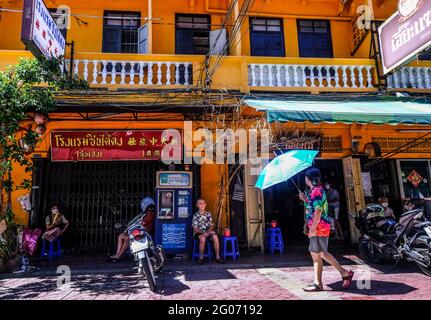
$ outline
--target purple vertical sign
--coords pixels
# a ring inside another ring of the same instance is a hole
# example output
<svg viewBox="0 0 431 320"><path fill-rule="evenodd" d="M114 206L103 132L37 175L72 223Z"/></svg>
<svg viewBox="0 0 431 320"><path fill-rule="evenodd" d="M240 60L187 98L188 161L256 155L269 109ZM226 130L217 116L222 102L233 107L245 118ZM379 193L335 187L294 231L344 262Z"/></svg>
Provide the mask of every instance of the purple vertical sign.
<svg viewBox="0 0 431 320"><path fill-rule="evenodd" d="M426 49L431 45L431 0L399 0L398 5L398 12L393 15L380 26L379 33L380 46L382 55L383 69L385 74L407 62L417 54Z"/></svg>

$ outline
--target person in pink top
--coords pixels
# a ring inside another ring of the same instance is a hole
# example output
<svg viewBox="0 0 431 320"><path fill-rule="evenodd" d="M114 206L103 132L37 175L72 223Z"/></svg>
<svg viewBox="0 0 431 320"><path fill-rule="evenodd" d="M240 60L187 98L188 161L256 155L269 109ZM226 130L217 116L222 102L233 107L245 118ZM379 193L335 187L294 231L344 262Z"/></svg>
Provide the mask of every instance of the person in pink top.
<svg viewBox="0 0 431 320"><path fill-rule="evenodd" d="M320 170L316 168L311 168L306 171L305 182L310 191L306 194L300 193L299 197L304 202L306 209L306 213L305 218L308 229L308 236L310 240L309 250L313 260L315 280L303 289L308 292L323 291L322 279L323 269L323 260L327 261L340 272L343 282L343 289L347 289L351 284L354 273L343 268L338 262L333 255L328 252L328 246L330 231L330 223L328 215L328 203L325 192L321 184L321 177Z"/></svg>

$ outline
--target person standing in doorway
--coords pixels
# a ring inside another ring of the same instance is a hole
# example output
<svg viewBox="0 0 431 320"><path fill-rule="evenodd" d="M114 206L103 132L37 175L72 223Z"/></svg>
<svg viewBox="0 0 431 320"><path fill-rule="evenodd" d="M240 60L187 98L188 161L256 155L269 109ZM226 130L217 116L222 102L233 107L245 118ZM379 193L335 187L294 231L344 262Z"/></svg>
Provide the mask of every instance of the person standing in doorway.
<svg viewBox="0 0 431 320"><path fill-rule="evenodd" d="M329 216L334 219L335 225L335 233L336 239L340 240L344 240L344 237L341 225L339 221L340 208L339 193L329 182L326 182L325 185L327 201L328 201Z"/></svg>
<svg viewBox="0 0 431 320"><path fill-rule="evenodd" d="M393 210L389 206L389 201L387 197L385 196L383 197L379 197L378 200L379 204L384 208L384 212L385 216L391 218L395 219L395 215Z"/></svg>
<svg viewBox="0 0 431 320"><path fill-rule="evenodd" d="M350 285L354 275L353 271L348 271L342 267L332 254L328 253L328 246L330 231L330 225L328 217L328 204L324 190L321 184L321 174L319 169L315 168L309 168L305 174L305 182L310 191L306 194L300 192L299 197L304 202L306 209L306 224L308 228L308 236L310 241L309 250L313 260L314 270L314 281L305 287L303 291L310 292L323 291L322 275L323 273L323 260L325 260L339 271L343 281L343 289L347 289Z"/></svg>

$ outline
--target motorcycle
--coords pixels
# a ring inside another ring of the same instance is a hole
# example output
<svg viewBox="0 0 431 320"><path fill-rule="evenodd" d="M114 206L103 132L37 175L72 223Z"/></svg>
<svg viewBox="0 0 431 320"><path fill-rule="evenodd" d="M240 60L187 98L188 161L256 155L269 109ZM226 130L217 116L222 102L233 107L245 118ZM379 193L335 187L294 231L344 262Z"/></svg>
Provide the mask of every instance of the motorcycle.
<svg viewBox="0 0 431 320"><path fill-rule="evenodd" d="M145 214L149 206L155 206L154 201L150 198L144 198L141 203L141 207L144 213L137 216L128 224L127 232L129 237L130 249L131 254L133 255L138 264L138 273L143 275L146 279L152 292L157 291L156 274L162 270L165 262L165 255L162 246L155 246L152 238L140 221L145 217Z"/></svg>
<svg viewBox="0 0 431 320"><path fill-rule="evenodd" d="M401 216L398 222L395 219L385 216L383 207L379 205L373 204L360 211L359 215L355 219L355 223L361 234L359 241L358 247L360 255L366 260L376 263L394 262L397 264L404 260L415 262L422 272L428 276L431 276L431 222L426 217L422 209L418 209L406 212Z"/></svg>

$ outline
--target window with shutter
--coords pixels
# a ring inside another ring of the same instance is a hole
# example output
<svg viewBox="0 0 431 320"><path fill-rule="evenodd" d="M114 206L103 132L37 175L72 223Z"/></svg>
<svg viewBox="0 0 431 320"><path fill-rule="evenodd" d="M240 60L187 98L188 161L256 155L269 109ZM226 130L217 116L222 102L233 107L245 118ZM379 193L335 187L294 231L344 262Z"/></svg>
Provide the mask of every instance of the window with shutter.
<svg viewBox="0 0 431 320"><path fill-rule="evenodd" d="M105 11L104 16L103 39L102 50L103 52L118 53L138 53L138 31L140 26L141 18L140 13L134 12L119 12Z"/></svg>
<svg viewBox="0 0 431 320"><path fill-rule="evenodd" d="M301 57L333 58L332 38L331 37L330 22L323 20L297 20L298 33L299 51Z"/></svg>
<svg viewBox="0 0 431 320"><path fill-rule="evenodd" d="M206 15L190 15L176 14L176 20L175 45L177 54L189 54L204 55L209 52L210 38L210 16Z"/></svg>
<svg viewBox="0 0 431 320"><path fill-rule="evenodd" d="M285 56L284 39L284 33L282 19L250 18L250 26L251 56L268 56L283 57Z"/></svg>
<svg viewBox="0 0 431 320"><path fill-rule="evenodd" d="M50 8L48 9L51 14L51 15L59 28L61 33L66 40L67 38L67 21L64 21L68 19L64 17L65 12L56 8Z"/></svg>

